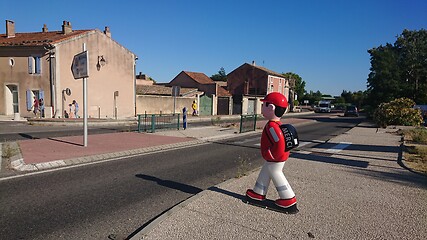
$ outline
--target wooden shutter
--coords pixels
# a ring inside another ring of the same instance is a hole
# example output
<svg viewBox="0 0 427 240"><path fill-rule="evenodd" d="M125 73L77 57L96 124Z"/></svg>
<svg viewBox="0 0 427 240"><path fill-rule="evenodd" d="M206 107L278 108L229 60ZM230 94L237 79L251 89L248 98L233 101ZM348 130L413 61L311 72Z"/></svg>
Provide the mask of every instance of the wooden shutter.
<svg viewBox="0 0 427 240"><path fill-rule="evenodd" d="M32 94L31 90L28 90L27 88L26 93L26 99L27 111L31 111L33 103L32 98Z"/></svg>
<svg viewBox="0 0 427 240"><path fill-rule="evenodd" d="M40 99L46 100L44 98L44 90L40 90L39 93L39 97L38 95L40 101Z"/></svg>
<svg viewBox="0 0 427 240"><path fill-rule="evenodd" d="M34 57L35 63L35 73L40 74L41 72L41 57Z"/></svg>
<svg viewBox="0 0 427 240"><path fill-rule="evenodd" d="M29 56L31 57L28 57L28 73L31 74L33 73L33 67L34 63L33 61L33 57Z"/></svg>

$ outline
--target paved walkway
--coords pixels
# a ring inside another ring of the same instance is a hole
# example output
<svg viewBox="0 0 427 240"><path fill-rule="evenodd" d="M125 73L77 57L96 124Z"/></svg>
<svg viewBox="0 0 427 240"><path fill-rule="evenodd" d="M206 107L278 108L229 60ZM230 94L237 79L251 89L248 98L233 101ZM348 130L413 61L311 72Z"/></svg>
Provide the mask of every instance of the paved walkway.
<svg viewBox="0 0 427 240"><path fill-rule="evenodd" d="M248 205L242 201L247 188L252 188L258 175L258 170L238 179L232 179L200 193L175 207L155 220L135 235L132 239L303 239L427 239L427 188L426 177L410 172L398 164L400 157L400 136L392 133L397 130L374 128L370 125L362 124L318 147L309 152L295 152L286 163L284 172L297 195L299 212L295 215L288 215ZM266 197L274 200L278 197L273 185Z"/></svg>

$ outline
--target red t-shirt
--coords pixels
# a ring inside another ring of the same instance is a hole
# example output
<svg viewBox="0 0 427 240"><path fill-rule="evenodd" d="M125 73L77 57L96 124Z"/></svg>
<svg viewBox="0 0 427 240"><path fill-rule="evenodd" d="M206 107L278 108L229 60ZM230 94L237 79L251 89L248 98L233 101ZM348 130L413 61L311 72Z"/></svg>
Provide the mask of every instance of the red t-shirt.
<svg viewBox="0 0 427 240"><path fill-rule="evenodd" d="M282 130L280 129L281 121L269 121L265 126L262 133L261 142L261 152L263 157L266 161L275 162L281 162L286 161L289 157L289 152L285 152L285 141Z"/></svg>

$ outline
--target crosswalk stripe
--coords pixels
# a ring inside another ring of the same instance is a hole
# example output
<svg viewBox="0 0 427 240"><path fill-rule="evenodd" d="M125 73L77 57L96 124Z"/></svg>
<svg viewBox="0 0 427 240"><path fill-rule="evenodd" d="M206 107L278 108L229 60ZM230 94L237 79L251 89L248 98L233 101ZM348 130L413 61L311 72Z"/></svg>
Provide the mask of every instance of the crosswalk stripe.
<svg viewBox="0 0 427 240"><path fill-rule="evenodd" d="M342 142L338 144L331 148L327 150L326 151L326 152L331 153L336 153L341 151L351 145L351 143L349 142Z"/></svg>

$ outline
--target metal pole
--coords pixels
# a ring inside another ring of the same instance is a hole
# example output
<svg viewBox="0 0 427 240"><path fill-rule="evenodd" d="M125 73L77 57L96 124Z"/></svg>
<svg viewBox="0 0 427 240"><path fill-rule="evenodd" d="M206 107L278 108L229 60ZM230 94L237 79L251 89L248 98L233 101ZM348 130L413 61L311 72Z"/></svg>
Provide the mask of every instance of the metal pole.
<svg viewBox="0 0 427 240"><path fill-rule="evenodd" d="M137 115L138 119L138 131L140 134L141 130L141 115L139 114Z"/></svg>
<svg viewBox="0 0 427 240"><path fill-rule="evenodd" d="M65 111L64 113L65 107L64 103L65 99L64 90L62 90L62 114L61 115L64 119L65 117Z"/></svg>
<svg viewBox="0 0 427 240"><path fill-rule="evenodd" d="M154 133L155 131L155 115L153 114L151 118L151 132Z"/></svg>
<svg viewBox="0 0 427 240"><path fill-rule="evenodd" d="M242 133L243 125L242 127L243 121L243 115L241 115L240 124L240 133Z"/></svg>
<svg viewBox="0 0 427 240"><path fill-rule="evenodd" d="M84 109L83 113L84 123L83 125L84 129L84 147L87 147L88 141L87 137L88 133L88 116L87 91L87 79L85 78L83 78L83 103ZM86 43L83 43L83 51L86 51ZM89 55L87 61L88 66L90 66L89 63Z"/></svg>

